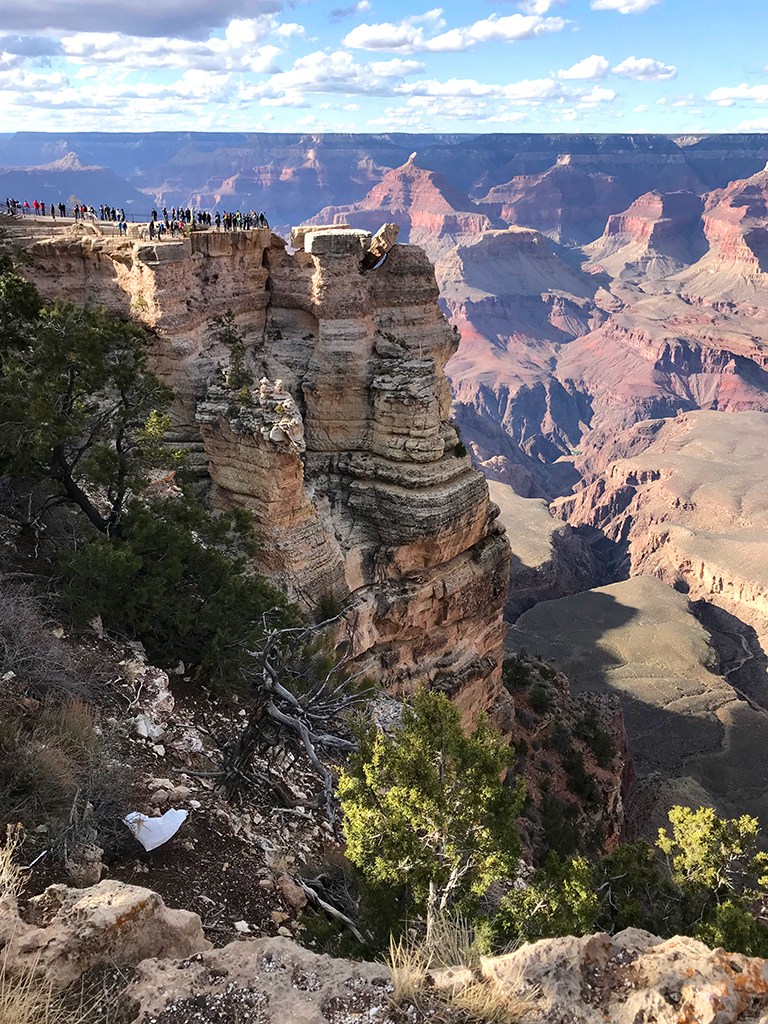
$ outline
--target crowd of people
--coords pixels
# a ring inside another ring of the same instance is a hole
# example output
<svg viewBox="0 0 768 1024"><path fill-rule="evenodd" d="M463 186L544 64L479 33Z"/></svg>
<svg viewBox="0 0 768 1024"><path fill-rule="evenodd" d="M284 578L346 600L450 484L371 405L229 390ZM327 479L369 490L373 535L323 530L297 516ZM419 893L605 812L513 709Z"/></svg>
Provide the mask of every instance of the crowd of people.
<svg viewBox="0 0 768 1024"><path fill-rule="evenodd" d="M150 239L163 238L167 233L174 237L186 234L187 230L212 228L228 230L245 230L269 227L267 219L263 212L256 213L252 210L246 214L240 211L222 213L218 210L214 213L208 211L171 207L170 211L163 206L161 219L157 210L153 209L148 227Z"/></svg>
<svg viewBox="0 0 768 1024"><path fill-rule="evenodd" d="M190 230L213 229L229 231L268 228L269 224L263 211L258 213L252 210L246 213L241 211L229 212L196 210L172 206L170 210L163 206L161 215L153 208L147 227L149 238L161 240L185 235ZM120 235L127 234L128 226L124 209L102 204L97 213L94 207L79 203L72 205L70 214L62 201L56 204L35 200L31 202L6 198L6 212L12 216L38 216L56 218L70 217L76 221L105 222L113 223Z"/></svg>

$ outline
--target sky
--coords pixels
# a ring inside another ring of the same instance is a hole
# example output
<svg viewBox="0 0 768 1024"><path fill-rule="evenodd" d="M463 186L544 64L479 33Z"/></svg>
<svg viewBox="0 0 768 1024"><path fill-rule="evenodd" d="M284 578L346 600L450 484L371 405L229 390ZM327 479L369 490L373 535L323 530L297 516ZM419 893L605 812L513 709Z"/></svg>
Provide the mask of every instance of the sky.
<svg viewBox="0 0 768 1024"><path fill-rule="evenodd" d="M0 131L83 131L500 132L639 132L682 133L768 131L768 0L477 0L473 3L445 2L439 7L411 0L45 0L0 0Z"/></svg>

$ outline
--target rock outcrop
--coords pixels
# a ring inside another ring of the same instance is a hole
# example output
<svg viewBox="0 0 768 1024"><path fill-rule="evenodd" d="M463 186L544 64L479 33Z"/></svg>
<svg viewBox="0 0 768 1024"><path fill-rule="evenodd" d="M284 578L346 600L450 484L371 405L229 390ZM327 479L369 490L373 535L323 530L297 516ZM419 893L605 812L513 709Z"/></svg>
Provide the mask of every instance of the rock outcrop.
<svg viewBox="0 0 768 1024"><path fill-rule="evenodd" d="M768 961L710 949L694 939L677 937L665 941L639 929L627 929L613 936L602 934L551 939L524 946L508 956L483 961L483 974L505 991L535 992L536 1010L534 1019L549 1024L637 1024L644 1022L663 1024L763 1024L768 1006Z"/></svg>
<svg viewBox="0 0 768 1024"><path fill-rule="evenodd" d="M134 1024L172 1024L181 1020L194 1024L206 1024L210 1021L248 1021L254 1024L316 1024L320 1022L373 1019L387 1021L392 987L389 970L383 965L339 959L313 953L284 937L238 942L182 960L148 960L140 965L137 979L126 992L126 997L139 1007Z"/></svg>
<svg viewBox="0 0 768 1024"><path fill-rule="evenodd" d="M462 965L427 974L415 1001L404 987L397 991L390 970L383 965L320 956L286 938L244 939L214 950L201 937L200 919L183 911L166 911L149 919L140 908L164 906L155 893L130 886L120 886L122 916L116 918L104 883L78 894L82 910L75 927L62 928L56 917L38 930L22 923L26 933L47 932L48 943L37 943L40 960L19 959L17 939L2 951L6 978L12 986L18 971L37 970L55 990L78 982L95 967L133 967L127 987L117 994L112 1009L133 1024L204 1024L247 1020L253 1024L310 1024L370 1020L388 1024L405 1019L420 1024L436 1019L467 986L473 986L476 995L486 988L494 1006L537 1024L637 1024L640 1020L663 1024L764 1024L768 1007L768 961L711 949L690 938L676 937L665 940L638 929L627 929L619 933L549 939L526 945L507 955L482 958L476 972ZM4 905L0 907L0 928L20 919ZM56 886L38 899L41 907L62 898ZM101 928L101 914L110 920L110 929Z"/></svg>
<svg viewBox="0 0 768 1024"><path fill-rule="evenodd" d="M764 634L768 628L768 542L763 521L768 492L768 471L764 455L768 442L768 414L756 412L726 413L697 411L652 424L638 424L618 437L614 456L604 468L585 459L585 484L573 495L553 503L554 512L574 525L595 526L610 540L624 548L629 574L652 573L694 598L719 603L740 615Z"/></svg>
<svg viewBox="0 0 768 1024"><path fill-rule="evenodd" d="M168 909L159 895L151 890L111 880L105 880L87 889L70 889L63 885L50 886L42 895L33 898L23 918L19 914L16 902L8 897L0 902L0 965L10 978L34 974L56 989L63 989L80 980L84 974L98 967L133 966L150 957L183 957L209 949L210 943L205 939L199 916L188 911Z"/></svg>
<svg viewBox="0 0 768 1024"><path fill-rule="evenodd" d="M406 163L388 172L370 191L365 197L355 204L324 208L309 222L318 225L346 224L374 232L383 221L394 220L399 224L410 242L422 246L432 258L464 238L472 237L492 228L497 219L492 212L476 206L467 196L460 193L443 174L416 165L415 153Z"/></svg>
<svg viewBox="0 0 768 1024"><path fill-rule="evenodd" d="M606 272L615 278L633 275L639 280L662 278L693 263L702 256L708 247L701 219L704 204L702 198L690 192L661 193L654 191L638 198L623 212L609 216L603 234L584 249L593 271Z"/></svg>
<svg viewBox="0 0 768 1024"><path fill-rule="evenodd" d="M481 202L499 210L500 219L507 224L535 228L559 242L580 245L593 240L599 233L608 216L626 205L632 194L629 187L609 174L603 173L593 166L582 166L569 154L560 155L555 164L540 174L516 176L509 181L490 190Z"/></svg>
<svg viewBox="0 0 768 1024"><path fill-rule="evenodd" d="M482 681L492 696L499 679L503 640L502 611L507 588L509 551L481 474L474 470L449 419L451 398L444 368L459 341L439 310L433 269L421 249L399 244L388 250L378 268L365 269L371 235L361 230L306 231L303 250L290 254L283 241L264 229L246 232L196 232L180 241L112 240L62 236L31 242L29 275L47 296L86 296L120 315L136 317L154 332L153 366L177 390L174 435L207 461L213 486L211 501L215 508L247 507L261 539L257 567L307 609L346 605L350 651L386 685L407 687L418 682L438 682L452 690ZM231 309L242 334L253 385L234 389L225 378L229 354L208 323Z"/></svg>

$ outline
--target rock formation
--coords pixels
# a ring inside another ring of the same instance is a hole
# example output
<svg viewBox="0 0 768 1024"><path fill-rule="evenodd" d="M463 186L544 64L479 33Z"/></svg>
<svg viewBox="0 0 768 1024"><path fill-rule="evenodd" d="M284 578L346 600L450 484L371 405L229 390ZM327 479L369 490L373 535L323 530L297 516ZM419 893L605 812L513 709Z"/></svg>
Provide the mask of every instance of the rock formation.
<svg viewBox="0 0 768 1024"><path fill-rule="evenodd" d="M556 164L540 174L516 176L506 183L495 186L482 198L482 203L498 210L500 219L507 224L535 228L559 242L580 245L593 240L599 233L608 216L626 205L632 194L630 188L609 174L603 173L591 166L583 167L568 153L558 157Z"/></svg>
<svg viewBox="0 0 768 1024"><path fill-rule="evenodd" d="M383 221L394 220L399 224L410 242L422 246L432 258L464 238L474 236L493 227L496 219L493 214L475 205L467 196L460 193L445 176L417 165L413 153L406 163L388 172L363 199L352 205L324 207L310 222L319 225L347 224L374 232Z"/></svg>
<svg viewBox="0 0 768 1024"><path fill-rule="evenodd" d="M47 296L87 296L117 313L134 316L155 332L153 365L178 393L173 434L207 460L213 485L211 499L215 508L245 507L252 513L261 542L258 568L307 608L348 605L350 651L383 682L396 686L432 680L453 689L478 681L492 690L499 678L503 638L502 610L507 589L508 547L482 477L472 466L449 419L450 390L443 370L459 341L439 311L433 270L421 249L396 244L377 269L364 270L371 234L352 230L307 231L302 251L287 253L285 243L266 229L240 233L194 232L184 240L156 243L63 236L29 243L30 276ZM243 337L254 384L236 391L226 382L227 352L209 330L209 321L231 309Z"/></svg>
<svg viewBox="0 0 768 1024"><path fill-rule="evenodd" d="M623 546L631 575L651 572L695 598L727 603L756 624L761 618L768 627L768 543L765 538L763 518L768 492L768 468L764 462L768 433L768 414L755 412L725 413L699 411L651 424L639 424L620 435L605 467L586 458L584 465L585 483L574 495L554 502L553 511L574 525L585 524L599 528L607 538Z"/></svg>
<svg viewBox="0 0 768 1024"><path fill-rule="evenodd" d="M665 941L639 929L627 929L613 936L601 934L579 938L556 938L527 945L508 956L483 961L483 974L502 988L535 992L537 1018L550 1024L636 1024L647 1021L656 1024L762 1024L768 1000L768 961L710 949L694 939L677 937Z"/></svg>
<svg viewBox="0 0 768 1024"><path fill-rule="evenodd" d="M698 621L687 598L653 576L645 575L576 595L542 603L523 614L509 632L510 647L536 651L568 676L574 694L601 693L620 697L637 774L648 781L649 809L642 824L650 839L672 805L713 805L726 817L750 812L763 822L768 816L768 799L763 781L768 767L768 709L752 694L744 692L733 671L740 662L722 663L711 631Z"/></svg>
<svg viewBox="0 0 768 1024"><path fill-rule="evenodd" d="M286 938L244 939L213 950L204 939L198 916L166 909L155 893L136 887L103 883L89 890L50 889L37 900L41 909L64 903L81 905L76 924L64 928L56 915L37 927L21 920L13 908L0 907L0 929L17 928L29 940L15 939L4 951L5 976L12 986L18 974L37 969L54 990L77 983L94 967L131 968L110 1009L132 1024L204 1024L245 1020L258 1024L311 1024L374 1019L389 1024L403 1019L420 1024L433 1020L468 985L487 989L495 1005L539 1024L637 1024L641 1019L666 1024L762 1024L768 1004L768 961L708 948L694 939L678 937L664 940L638 929L627 929L614 936L604 934L550 939L528 944L505 956L482 958L476 971L462 965L436 970L426 976L418 1000L412 1002L405 987L397 991L387 966L318 955ZM39 961L30 960L42 945L37 933L47 939ZM152 918L141 910L148 906L155 910ZM115 917L115 904L125 911Z"/></svg>
<svg viewBox="0 0 768 1024"><path fill-rule="evenodd" d="M63 989L80 980L85 973L99 967L132 966L149 957L184 957L209 948L198 916L187 911L168 909L157 892L108 879L86 889L72 889L62 885L51 886L33 900L22 918L15 900L7 898L0 901L0 962L9 976L32 973L56 989Z"/></svg>
<svg viewBox="0 0 768 1024"><path fill-rule="evenodd" d="M702 224L703 200L690 192L661 193L655 190L638 198L623 212L609 216L602 235L584 249L592 270L609 273L612 278L633 276L638 281L664 277L695 262L708 248Z"/></svg>

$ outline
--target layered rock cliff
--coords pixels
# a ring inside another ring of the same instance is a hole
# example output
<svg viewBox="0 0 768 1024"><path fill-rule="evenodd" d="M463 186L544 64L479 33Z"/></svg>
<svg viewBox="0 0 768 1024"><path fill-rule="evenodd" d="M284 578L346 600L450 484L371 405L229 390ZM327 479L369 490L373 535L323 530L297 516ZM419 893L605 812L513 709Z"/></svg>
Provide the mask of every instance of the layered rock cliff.
<svg viewBox="0 0 768 1024"><path fill-rule="evenodd" d="M412 154L406 163L390 171L356 204L324 208L311 221L316 224L347 224L360 228L375 231L383 221L396 220L411 243L421 245L433 258L462 239L472 237L492 228L497 220L492 209L478 207L465 195L455 188L443 174L418 166L415 160L416 154Z"/></svg>
<svg viewBox="0 0 768 1024"><path fill-rule="evenodd" d="M362 270L370 235L364 232L308 232L303 250L288 254L285 242L265 230L236 233L201 232L183 240L151 244L138 237L121 241L63 235L29 243L30 276L47 296L86 296L115 312L137 318L155 332L154 367L177 390L174 435L205 455L213 484L211 500L215 508L245 507L251 512L261 541L257 567L307 609L346 605L349 651L384 683L394 687L429 681L471 695L474 683L490 701L499 681L509 560L508 547L482 476L474 470L449 419L450 391L443 369L459 341L439 310L433 268L420 248L397 245L378 269ZM208 325L230 308L245 339L247 362L258 385L234 392L221 374L229 356Z"/></svg>
<svg viewBox="0 0 768 1024"><path fill-rule="evenodd" d="M569 153L558 157L554 165L540 174L516 176L506 183L492 188L482 201L497 206L502 220L509 225L534 227L558 241L578 245L592 240L600 232L607 216L624 206L632 194L631 189L611 175L600 171L593 165L582 166Z"/></svg>
<svg viewBox="0 0 768 1024"><path fill-rule="evenodd" d="M588 458L584 463L585 485L572 496L555 501L552 509L573 525L592 525L625 551L626 567L631 575L653 574L695 598L718 604L751 624L761 634L768 632L768 566L764 514L768 484L764 455L768 440L768 415L759 412L723 413L699 410L651 425L639 424L625 431L612 459L605 466Z"/></svg>

